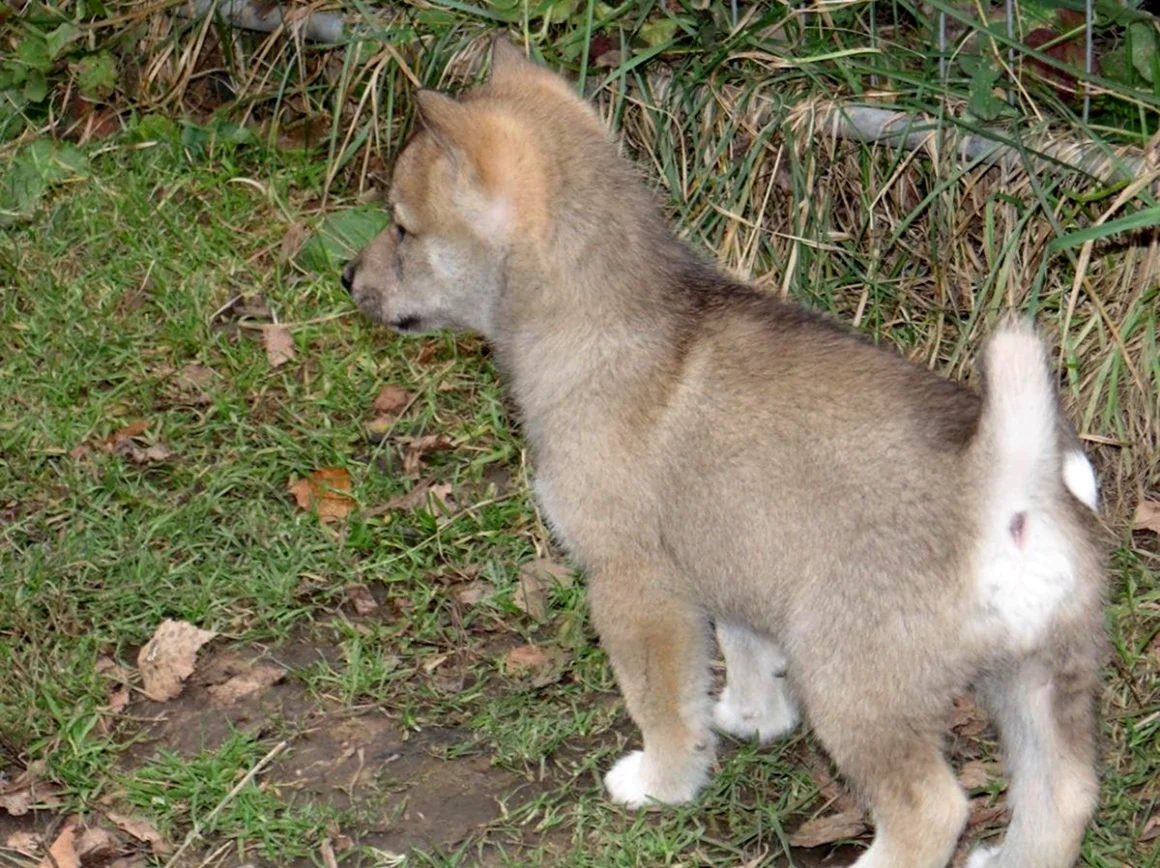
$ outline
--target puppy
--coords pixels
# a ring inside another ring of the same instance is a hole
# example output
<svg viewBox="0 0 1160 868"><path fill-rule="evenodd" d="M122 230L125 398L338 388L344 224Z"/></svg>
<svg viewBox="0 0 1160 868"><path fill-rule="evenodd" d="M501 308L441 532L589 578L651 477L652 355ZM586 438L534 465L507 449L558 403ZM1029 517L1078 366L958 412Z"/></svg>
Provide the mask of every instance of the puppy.
<svg viewBox="0 0 1160 868"><path fill-rule="evenodd" d="M943 868L951 857L967 817L967 802L941 749L951 699L972 685L998 725L1006 755L1014 817L1003 846L975 851L971 868L1060 868L1074 864L1097 797L1094 698L1103 636L1095 476L1059 406L1044 348L1030 327L1012 319L1000 327L985 348L983 397L907 363L815 314L734 283L700 260L668 230L653 197L610 141L598 116L564 80L497 40L488 83L458 99L427 90L416 94L423 126L399 156L390 193L394 224L347 265L342 280L362 312L402 333L465 328L486 335L514 395L533 457L536 495L551 527L587 574L592 616L644 745L607 772L610 798L630 806L692 800L711 772L715 729L768 742L795 727L802 707L823 746L871 808L877 834L856 868ZM727 684L714 706L709 697L713 626L727 665Z"/></svg>

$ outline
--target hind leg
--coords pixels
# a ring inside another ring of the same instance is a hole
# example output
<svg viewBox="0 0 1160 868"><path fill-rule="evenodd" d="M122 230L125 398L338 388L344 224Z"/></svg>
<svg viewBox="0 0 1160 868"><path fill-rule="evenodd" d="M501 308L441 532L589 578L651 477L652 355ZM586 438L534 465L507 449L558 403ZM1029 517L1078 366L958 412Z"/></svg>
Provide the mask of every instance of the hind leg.
<svg viewBox="0 0 1160 868"><path fill-rule="evenodd" d="M611 799L635 808L653 801L677 803L692 799L707 780L715 749L709 711L709 618L694 605L667 590L664 575L640 573L639 566L633 574L589 570L589 596L594 623L610 658L629 713L641 731L645 748L622 757L606 775L605 782Z"/></svg>
<svg viewBox="0 0 1160 868"><path fill-rule="evenodd" d="M766 637L740 624L721 620L716 627L717 638L726 662L726 684L713 710L714 724L718 730L742 739L757 738L760 743L765 744L791 731L797 724L799 717L798 709L785 678L786 657L778 646Z"/></svg>
<svg viewBox="0 0 1160 868"><path fill-rule="evenodd" d="M1069 673L1055 672L1040 664L1026 664L1015 672L987 683L979 693L998 725L1011 782L1009 796L1014 814L1003 845L978 849L970 858L968 868L1070 868L1078 859L1085 829L1092 816L1098 795L1098 778L1096 770L1096 730L1093 693L1094 667L1081 666Z"/></svg>
<svg viewBox="0 0 1160 868"><path fill-rule="evenodd" d="M872 846L854 863L853 868L946 868L967 820L967 800L941 750L941 735L937 723L892 717L866 718L871 705L852 695L841 710L831 705L815 724L815 730L840 771L868 803L876 829Z"/></svg>

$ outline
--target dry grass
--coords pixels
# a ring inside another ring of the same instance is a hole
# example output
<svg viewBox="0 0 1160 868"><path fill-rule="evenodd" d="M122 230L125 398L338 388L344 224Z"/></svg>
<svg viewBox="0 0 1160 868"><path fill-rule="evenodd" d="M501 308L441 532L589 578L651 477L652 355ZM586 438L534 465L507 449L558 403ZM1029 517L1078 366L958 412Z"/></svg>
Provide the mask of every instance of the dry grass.
<svg viewBox="0 0 1160 868"><path fill-rule="evenodd" d="M1023 156L994 166L982 159L963 162L944 134L961 132L962 100L945 99L938 129L917 150L841 140L833 135L835 110L849 95L834 86L841 62L827 73L800 61L784 38L796 22L754 21L752 33L735 48L675 62L591 71L588 88L669 198L674 213L692 240L762 286L824 306L937 369L962 376L994 316L1007 305L1034 311L1051 332L1065 377L1064 396L1099 464L1113 518L1121 526L1134 502L1160 479L1160 360L1155 335L1160 250L1154 229L1113 237L1079 249L1053 249L1052 242L1071 231L1115 218L1150 203L1160 171L1141 149L1097 142L1084 148L1105 154L1102 165L1142 167L1135 181L1103 184L1036 154L1066 159L1090 131L1065 127L1020 89L1024 123L1004 130ZM335 4L293 3L287 27L265 36L175 17L163 5L125 12L114 26L137 33L144 50L133 61L134 99L142 111L219 112L229 96L228 114L286 144L314 144L325 150L324 207L332 190L372 196L383 186L393 154L410 123L410 95L416 85L460 87L479 73L494 24L487 15L420 3L372 18L365 36L327 50L305 42L299 33L305 15ZM910 92L902 78L860 103L906 108ZM537 40L547 57L566 53L579 25L554 42ZM361 3L350 2L350 12L370 12Z"/></svg>

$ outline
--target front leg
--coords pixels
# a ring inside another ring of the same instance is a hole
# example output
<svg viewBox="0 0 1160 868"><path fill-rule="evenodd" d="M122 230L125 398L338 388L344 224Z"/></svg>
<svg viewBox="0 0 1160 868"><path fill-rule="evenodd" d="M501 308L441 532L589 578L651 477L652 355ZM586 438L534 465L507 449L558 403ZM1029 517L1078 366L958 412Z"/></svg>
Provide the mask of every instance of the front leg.
<svg viewBox="0 0 1160 868"><path fill-rule="evenodd" d="M611 800L636 808L650 802L679 803L691 800L708 780L715 744L709 720L709 632L707 616L698 607L674 592L670 577L656 570L637 566L633 570L599 569L588 571L593 621L608 653L629 712L643 735L644 749L624 755L606 775L605 781Z"/></svg>

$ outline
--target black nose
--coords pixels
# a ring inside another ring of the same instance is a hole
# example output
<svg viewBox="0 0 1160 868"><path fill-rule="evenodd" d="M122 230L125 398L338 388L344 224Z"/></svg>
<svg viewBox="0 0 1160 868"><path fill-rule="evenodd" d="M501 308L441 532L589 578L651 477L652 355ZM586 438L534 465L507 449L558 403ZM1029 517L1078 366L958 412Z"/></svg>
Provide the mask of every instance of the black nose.
<svg viewBox="0 0 1160 868"><path fill-rule="evenodd" d="M354 262L352 261L346 264L343 270L340 280L342 286L348 293L352 291L353 282L352 282L354 267Z"/></svg>

